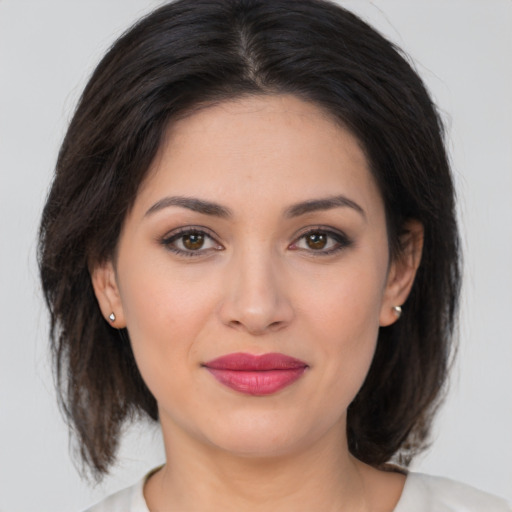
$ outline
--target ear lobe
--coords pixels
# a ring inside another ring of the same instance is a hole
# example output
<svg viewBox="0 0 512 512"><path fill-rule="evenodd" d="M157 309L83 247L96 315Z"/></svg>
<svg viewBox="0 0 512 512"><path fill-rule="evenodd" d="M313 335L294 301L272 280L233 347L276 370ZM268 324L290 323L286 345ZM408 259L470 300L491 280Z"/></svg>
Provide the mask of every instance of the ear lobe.
<svg viewBox="0 0 512 512"><path fill-rule="evenodd" d="M101 311L104 317L113 327L120 328L126 327L125 320L114 267L111 261L107 261L96 265L90 270L91 279L94 291Z"/></svg>
<svg viewBox="0 0 512 512"><path fill-rule="evenodd" d="M387 281L383 299L380 317L380 326L385 326L393 324L399 317L394 307L403 305L407 298L413 285L417 270L420 264L423 246L424 232L423 226L418 220L409 220L404 227L404 233L400 238L401 249L399 254L391 264L389 269Z"/></svg>

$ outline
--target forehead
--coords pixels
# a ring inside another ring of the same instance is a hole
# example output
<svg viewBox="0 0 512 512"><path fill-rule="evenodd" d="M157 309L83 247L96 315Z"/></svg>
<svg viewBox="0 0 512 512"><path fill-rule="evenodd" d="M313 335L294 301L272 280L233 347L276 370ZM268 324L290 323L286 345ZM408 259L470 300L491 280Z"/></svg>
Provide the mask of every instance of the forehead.
<svg viewBox="0 0 512 512"><path fill-rule="evenodd" d="M241 206L260 201L287 203L330 195L336 192L353 195L354 199L367 204L381 200L366 158L356 138L344 127L318 106L289 95L245 97L216 104L196 111L184 118L170 124L161 147L141 188L136 203L142 202L146 205L164 193L175 195L189 195L233 203L239 202Z"/></svg>

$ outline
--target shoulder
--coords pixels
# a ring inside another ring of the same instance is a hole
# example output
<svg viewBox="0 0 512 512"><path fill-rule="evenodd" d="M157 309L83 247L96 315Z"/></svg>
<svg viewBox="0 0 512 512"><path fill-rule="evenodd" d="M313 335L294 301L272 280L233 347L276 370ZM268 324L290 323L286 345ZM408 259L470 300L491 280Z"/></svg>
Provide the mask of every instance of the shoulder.
<svg viewBox="0 0 512 512"><path fill-rule="evenodd" d="M119 491L109 496L103 500L84 511L85 512L149 512L146 505L143 494L143 487L146 477L145 477L135 484Z"/></svg>
<svg viewBox="0 0 512 512"><path fill-rule="evenodd" d="M404 489L395 512L512 512L512 509L505 500L476 489L468 485L445 478L416 473L408 473Z"/></svg>

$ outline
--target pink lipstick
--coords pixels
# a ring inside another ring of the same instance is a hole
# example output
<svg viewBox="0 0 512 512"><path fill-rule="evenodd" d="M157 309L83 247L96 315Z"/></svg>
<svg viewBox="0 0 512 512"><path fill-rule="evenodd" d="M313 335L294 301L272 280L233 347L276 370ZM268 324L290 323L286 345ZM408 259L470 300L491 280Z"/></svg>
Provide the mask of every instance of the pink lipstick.
<svg viewBox="0 0 512 512"><path fill-rule="evenodd" d="M233 353L218 358L208 362L203 365L219 382L234 390L245 394L262 396L272 394L290 385L303 375L308 365L302 361L279 353L269 353L261 355L254 355L246 353Z"/></svg>

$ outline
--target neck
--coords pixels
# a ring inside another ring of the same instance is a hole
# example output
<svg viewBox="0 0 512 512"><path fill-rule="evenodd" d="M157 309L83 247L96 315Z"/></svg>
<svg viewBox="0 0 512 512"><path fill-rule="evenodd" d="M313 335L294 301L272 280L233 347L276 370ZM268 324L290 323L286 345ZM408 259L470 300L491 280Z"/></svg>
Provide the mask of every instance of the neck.
<svg viewBox="0 0 512 512"><path fill-rule="evenodd" d="M344 429L340 429L338 425L311 446L275 456L260 457L235 455L190 438L175 430L171 435L164 427L164 439L168 463L148 480L144 492L150 510L200 510L206 512L221 511L268 511L279 512L320 510L325 511L351 511L368 510L365 473L363 465L349 454Z"/></svg>

